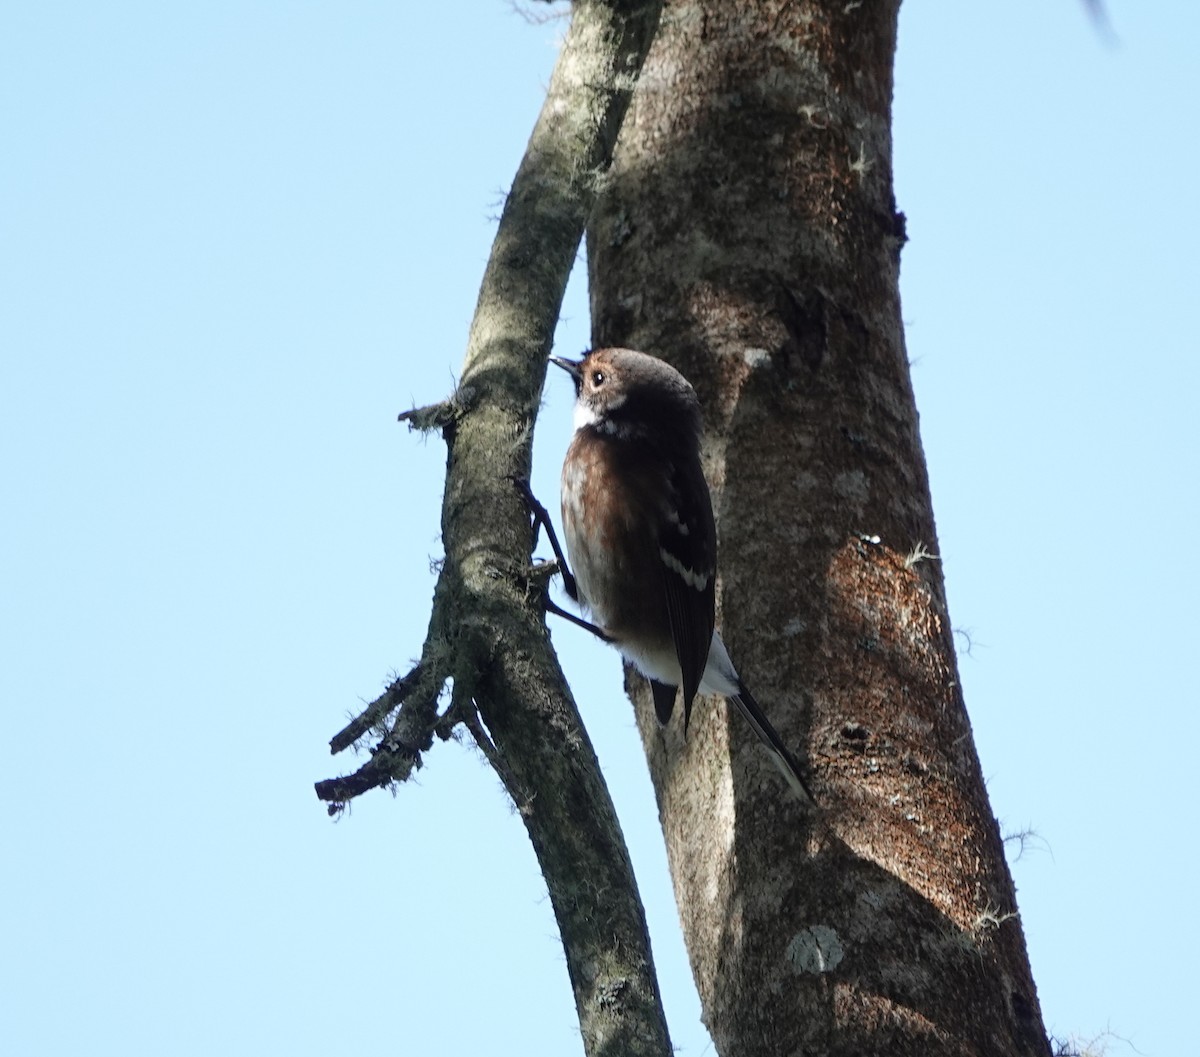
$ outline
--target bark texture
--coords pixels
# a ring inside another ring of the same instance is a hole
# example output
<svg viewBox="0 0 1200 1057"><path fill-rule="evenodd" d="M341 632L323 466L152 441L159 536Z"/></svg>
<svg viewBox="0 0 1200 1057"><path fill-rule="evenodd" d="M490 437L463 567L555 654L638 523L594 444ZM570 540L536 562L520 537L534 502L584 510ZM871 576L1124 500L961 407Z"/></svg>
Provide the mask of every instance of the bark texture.
<svg viewBox="0 0 1200 1057"><path fill-rule="evenodd" d="M630 676L659 804L684 931L709 1030L722 1057L804 1054L1049 1054L1000 835L988 803L958 680L940 566L919 551L936 552L936 534L902 331L897 285L904 226L892 193L890 114L898 0L669 1L622 133L614 165L588 232L595 345L626 345L665 356L694 382L707 411L706 458L721 533L720 624L739 670L793 749L810 763L822 812L807 815L788 793L739 721L721 703L700 704L685 744L676 725L660 733L642 680Z"/></svg>

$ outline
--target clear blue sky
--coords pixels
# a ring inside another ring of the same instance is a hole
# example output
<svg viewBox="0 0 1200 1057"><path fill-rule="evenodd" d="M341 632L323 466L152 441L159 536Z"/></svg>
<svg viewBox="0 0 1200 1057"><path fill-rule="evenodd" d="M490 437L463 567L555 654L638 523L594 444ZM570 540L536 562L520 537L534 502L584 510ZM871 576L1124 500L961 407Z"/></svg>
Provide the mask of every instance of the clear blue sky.
<svg viewBox="0 0 1200 1057"><path fill-rule="evenodd" d="M562 23L528 25L501 0L470 6L381 3L58 3L8 4L0 18L0 410L4 867L0 921L0 1050L15 1055L435 1053L564 1054L579 1048L565 965L533 854L493 775L468 747L439 745L413 785L359 802L334 825L312 795L311 782L355 765L327 755L326 739L419 650L427 617L445 450L395 424L399 409L443 397L454 381L499 205L541 101ZM1194 753L1200 739L1194 675L1200 578L1189 535L1197 520L1197 131L1200 127L1200 7L1111 0L1116 45L1099 36L1074 0L965 5L909 0L902 15L895 125L898 200L912 236L903 258L904 308L953 620L975 643L961 670L995 812L1007 829L1033 825L1044 843L1012 866L1047 1025L1060 1036L1116 1032L1153 1057L1195 1050ZM682 948L649 783L614 655L559 626L554 629L626 828L649 913L674 1041L693 1057L708 1046ZM566 386L552 378L538 432L535 488L552 497L570 420ZM575 283L558 340L567 352L587 346L586 301Z"/></svg>

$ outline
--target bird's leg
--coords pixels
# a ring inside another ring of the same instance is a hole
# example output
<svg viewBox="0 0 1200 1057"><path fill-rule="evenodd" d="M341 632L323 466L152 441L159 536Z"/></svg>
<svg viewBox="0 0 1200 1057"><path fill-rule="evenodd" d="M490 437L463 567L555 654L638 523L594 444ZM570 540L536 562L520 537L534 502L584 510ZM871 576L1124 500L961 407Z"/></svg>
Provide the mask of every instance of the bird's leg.
<svg viewBox="0 0 1200 1057"><path fill-rule="evenodd" d="M538 529L544 526L557 563L558 569L562 576L564 589L573 600L578 601L578 590L574 576L570 573L565 556L545 507L534 497L528 482L514 477L514 484L523 497L531 514L534 537L533 543L536 547ZM556 615L588 631L606 643L611 643L611 638L599 627L559 606L550 599L548 592L544 586L543 605L545 611Z"/></svg>
<svg viewBox="0 0 1200 1057"><path fill-rule="evenodd" d="M613 641L610 636L597 626L559 606L546 596L544 600L544 607L546 612L552 613L590 632L604 642L609 644Z"/></svg>
<svg viewBox="0 0 1200 1057"><path fill-rule="evenodd" d="M564 588L571 600L578 601L578 591L575 578L571 573L563 550L558 539L546 508L533 495L528 481L513 477L514 484L523 497L531 516L534 535L533 545L536 546L539 528L544 527L562 575ZM565 616L569 619L579 622L577 618L556 608L559 615ZM581 623L593 630L598 630L585 622ZM547 609L554 604L548 602Z"/></svg>

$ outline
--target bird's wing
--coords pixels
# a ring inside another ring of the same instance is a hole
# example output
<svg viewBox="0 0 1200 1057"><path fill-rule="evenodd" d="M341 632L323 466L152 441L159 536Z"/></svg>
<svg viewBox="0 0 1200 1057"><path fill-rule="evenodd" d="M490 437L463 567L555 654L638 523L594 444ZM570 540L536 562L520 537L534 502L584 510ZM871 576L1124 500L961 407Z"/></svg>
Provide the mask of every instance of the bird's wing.
<svg viewBox="0 0 1200 1057"><path fill-rule="evenodd" d="M715 622L715 591L716 539L710 496L698 458L688 458L672 464L670 470L671 486L663 497L665 512L659 539L664 588L673 643L681 669L686 733L693 701L707 663Z"/></svg>

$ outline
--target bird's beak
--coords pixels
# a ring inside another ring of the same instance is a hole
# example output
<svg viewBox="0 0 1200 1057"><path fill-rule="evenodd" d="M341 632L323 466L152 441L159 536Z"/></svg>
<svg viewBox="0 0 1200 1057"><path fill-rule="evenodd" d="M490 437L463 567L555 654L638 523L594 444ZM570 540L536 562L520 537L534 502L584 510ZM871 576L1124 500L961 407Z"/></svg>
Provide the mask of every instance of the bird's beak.
<svg viewBox="0 0 1200 1057"><path fill-rule="evenodd" d="M578 385L582 377L581 367L583 360L575 361L560 357L554 356L550 356L549 361L567 372Z"/></svg>

